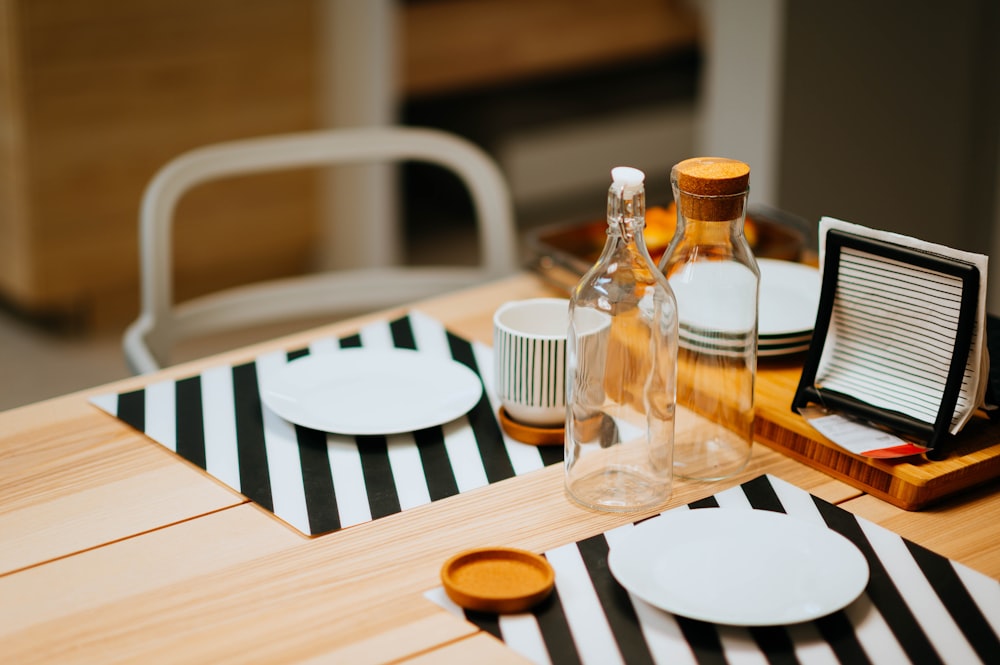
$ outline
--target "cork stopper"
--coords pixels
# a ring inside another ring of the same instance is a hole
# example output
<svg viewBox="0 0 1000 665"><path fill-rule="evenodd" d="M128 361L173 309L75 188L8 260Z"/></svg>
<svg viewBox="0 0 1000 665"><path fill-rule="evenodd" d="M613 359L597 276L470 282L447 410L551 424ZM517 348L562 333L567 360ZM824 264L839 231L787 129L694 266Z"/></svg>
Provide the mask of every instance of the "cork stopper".
<svg viewBox="0 0 1000 665"><path fill-rule="evenodd" d="M744 212L745 197L748 190L750 169L748 165L738 160L714 157L699 157L681 161L672 168L671 178L682 214L687 218L708 221L725 221L737 218Z"/></svg>

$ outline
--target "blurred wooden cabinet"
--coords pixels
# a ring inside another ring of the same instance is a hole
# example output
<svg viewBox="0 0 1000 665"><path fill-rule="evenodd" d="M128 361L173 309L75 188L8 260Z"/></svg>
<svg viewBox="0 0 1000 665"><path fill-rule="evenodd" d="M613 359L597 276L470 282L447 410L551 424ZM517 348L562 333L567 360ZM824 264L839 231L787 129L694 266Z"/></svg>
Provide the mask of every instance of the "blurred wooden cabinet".
<svg viewBox="0 0 1000 665"><path fill-rule="evenodd" d="M329 119L330 68L321 61L332 52L324 40L332 7L359 0L0 0L0 299L27 314L72 317L84 324L124 324L137 311L137 219L142 190L159 167L183 151L205 144L241 137L316 128ZM606 0L395 0L391 7L399 40L387 46L399 63L384 104L391 106L406 96L434 95L552 77L692 45L697 35L695 16L685 0L631 0L627 11ZM320 224L322 180L312 173L260 176L206 186L182 201L175 231L175 293L180 299L234 284L309 270ZM348 66L366 68L363 60Z"/></svg>
<svg viewBox="0 0 1000 665"><path fill-rule="evenodd" d="M612 68L621 63L692 48L697 45L701 31L697 3L686 0L630 0L626 4L604 0L413 0L402 3L403 11L400 20L404 57L401 63L401 84L406 95L424 95L542 78Z"/></svg>
<svg viewBox="0 0 1000 665"><path fill-rule="evenodd" d="M318 80L314 2L259 0L87 0L0 0L0 290L5 301L30 315L78 316L85 323L128 320L137 308L137 221L141 192L156 170L172 157L193 147L226 139L315 127ZM256 182L254 178L209 186L182 202L176 232L179 297L226 285L299 271L307 260L316 202L315 178L303 173Z"/></svg>

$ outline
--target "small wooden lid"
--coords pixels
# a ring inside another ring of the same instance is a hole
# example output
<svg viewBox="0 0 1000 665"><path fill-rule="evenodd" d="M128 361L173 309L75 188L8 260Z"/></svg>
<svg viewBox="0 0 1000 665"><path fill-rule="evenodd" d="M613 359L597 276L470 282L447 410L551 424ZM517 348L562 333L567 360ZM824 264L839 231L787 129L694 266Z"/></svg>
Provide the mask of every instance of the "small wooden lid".
<svg viewBox="0 0 1000 665"><path fill-rule="evenodd" d="M524 612L548 597L554 586L555 573L552 567L545 558L529 551L512 548L492 547L463 551L451 557L441 568L441 579L447 595L457 604L466 609L485 612L507 613Z"/></svg>
<svg viewBox="0 0 1000 665"><path fill-rule="evenodd" d="M688 218L709 221L724 221L737 218L744 212L745 195L749 186L750 167L745 163L734 159L715 157L696 157L679 162L672 169L671 178L679 191L679 203L682 213Z"/></svg>

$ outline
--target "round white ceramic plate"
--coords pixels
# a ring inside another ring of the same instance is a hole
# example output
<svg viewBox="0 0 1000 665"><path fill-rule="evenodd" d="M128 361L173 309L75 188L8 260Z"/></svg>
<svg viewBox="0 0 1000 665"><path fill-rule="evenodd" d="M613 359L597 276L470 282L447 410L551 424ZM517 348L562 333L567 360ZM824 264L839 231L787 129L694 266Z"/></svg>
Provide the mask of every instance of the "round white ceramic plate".
<svg viewBox="0 0 1000 665"><path fill-rule="evenodd" d="M685 265L670 277L669 282L677 301L680 327L692 334L710 336L716 332L731 335L745 334L752 330L757 311L753 308L754 295L757 291L758 285L755 275L748 267L735 262L701 261Z"/></svg>
<svg viewBox="0 0 1000 665"><path fill-rule="evenodd" d="M304 356L289 363L262 382L261 396L265 405L281 417L296 424L323 431L351 435L390 434L414 431L448 422L469 412L478 402L482 394L482 383L478 375L461 363L410 350L372 350L361 348Z"/></svg>
<svg viewBox="0 0 1000 665"><path fill-rule="evenodd" d="M761 338L773 337L796 337L809 334L814 328L821 288L820 272L817 268L799 263L770 259L757 259L761 275L760 288L758 334Z"/></svg>
<svg viewBox="0 0 1000 665"><path fill-rule="evenodd" d="M822 617L848 605L862 593L868 583L869 569L864 556L849 540L828 528L772 511L705 508L672 511L638 525L611 547L608 562L611 573L628 591L650 604L677 615L726 625L759 626L793 624Z"/></svg>

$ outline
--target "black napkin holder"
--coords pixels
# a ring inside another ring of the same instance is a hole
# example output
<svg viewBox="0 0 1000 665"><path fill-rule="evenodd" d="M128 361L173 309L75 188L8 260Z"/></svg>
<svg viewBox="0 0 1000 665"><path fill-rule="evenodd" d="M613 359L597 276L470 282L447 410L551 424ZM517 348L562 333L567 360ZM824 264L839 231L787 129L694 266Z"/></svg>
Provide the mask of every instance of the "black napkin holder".
<svg viewBox="0 0 1000 665"><path fill-rule="evenodd" d="M975 328L980 285L980 274L976 265L882 240L862 237L831 228L826 235L821 292L813 336L792 406L793 413L812 403L855 417L897 433L905 438L918 441L929 449L927 457L938 460L946 454L950 426L961 390ZM962 280L961 296L949 369L937 414L933 423L924 422L907 414L874 406L851 395L815 386L816 376L827 340L836 301L840 294L840 273L842 253L847 247Z"/></svg>

